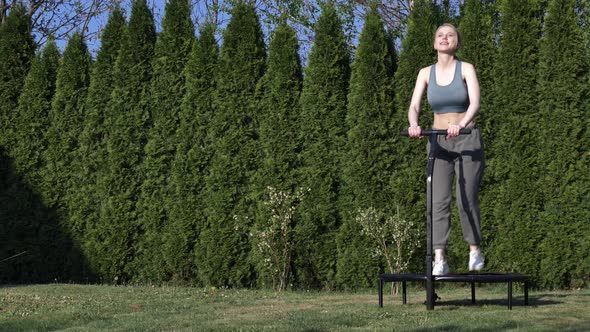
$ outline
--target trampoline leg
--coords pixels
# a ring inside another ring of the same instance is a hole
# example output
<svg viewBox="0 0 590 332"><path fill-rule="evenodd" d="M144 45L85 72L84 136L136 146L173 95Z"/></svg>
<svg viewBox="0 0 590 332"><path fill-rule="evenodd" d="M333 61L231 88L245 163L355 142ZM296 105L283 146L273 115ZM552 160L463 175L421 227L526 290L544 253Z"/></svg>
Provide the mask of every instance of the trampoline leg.
<svg viewBox="0 0 590 332"><path fill-rule="evenodd" d="M402 288L403 300L403 304L407 304L407 300L406 285L406 281L404 281L406 280L402 281Z"/></svg>
<svg viewBox="0 0 590 332"><path fill-rule="evenodd" d="M434 308L435 294L433 278L431 277L432 278L427 278L426 283L427 306L427 310L433 310Z"/></svg>
<svg viewBox="0 0 590 332"><path fill-rule="evenodd" d="M471 282L471 300L472 304L475 304L476 303L475 294L475 283L473 282Z"/></svg>
<svg viewBox="0 0 590 332"><path fill-rule="evenodd" d="M529 304L528 297L528 284L525 280L524 285L524 304L527 305Z"/></svg>
<svg viewBox="0 0 590 332"><path fill-rule="evenodd" d="M432 256L427 254L426 259L426 298L427 310L434 310L435 293L434 286L434 278L432 275Z"/></svg>
<svg viewBox="0 0 590 332"><path fill-rule="evenodd" d="M383 307L383 279L379 278L378 287L378 297L379 307Z"/></svg>
<svg viewBox="0 0 590 332"><path fill-rule="evenodd" d="M508 309L511 310L512 310L512 280L509 280L508 283Z"/></svg>

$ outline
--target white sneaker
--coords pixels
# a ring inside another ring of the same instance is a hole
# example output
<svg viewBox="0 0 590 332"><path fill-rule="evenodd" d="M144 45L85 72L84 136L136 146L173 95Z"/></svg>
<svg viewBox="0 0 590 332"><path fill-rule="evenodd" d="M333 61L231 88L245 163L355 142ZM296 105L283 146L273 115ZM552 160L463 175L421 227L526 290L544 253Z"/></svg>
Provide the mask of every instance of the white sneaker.
<svg viewBox="0 0 590 332"><path fill-rule="evenodd" d="M471 251L469 257L469 271L479 271L483 269L484 267L484 260L483 256L479 250L477 251Z"/></svg>
<svg viewBox="0 0 590 332"><path fill-rule="evenodd" d="M449 269L446 261L436 261L433 263L433 267L432 274L435 276L441 276L445 275L449 273Z"/></svg>

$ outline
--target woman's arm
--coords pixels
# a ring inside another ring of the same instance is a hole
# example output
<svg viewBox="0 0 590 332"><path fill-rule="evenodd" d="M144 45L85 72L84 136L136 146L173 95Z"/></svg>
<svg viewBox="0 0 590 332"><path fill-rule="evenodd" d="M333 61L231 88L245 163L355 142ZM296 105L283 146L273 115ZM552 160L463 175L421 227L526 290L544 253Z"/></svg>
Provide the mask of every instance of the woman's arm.
<svg viewBox="0 0 590 332"><path fill-rule="evenodd" d="M450 125L448 129L448 137L453 137L459 135L460 129L467 127L474 119L480 109L480 89L477 77L474 66L469 63L462 62L462 70L463 74L467 87L470 104L462 119L458 125Z"/></svg>
<svg viewBox="0 0 590 332"><path fill-rule="evenodd" d="M421 129L418 122L420 112L422 97L427 86L428 82L430 67L426 67L421 69L418 75L412 97L408 113L408 119L410 126L408 129L409 137L421 137Z"/></svg>
<svg viewBox="0 0 590 332"><path fill-rule="evenodd" d="M476 73L473 65L469 63L463 63L462 71L463 71L468 92L470 104L462 120L459 125L465 127L470 124L480 110L480 89Z"/></svg>

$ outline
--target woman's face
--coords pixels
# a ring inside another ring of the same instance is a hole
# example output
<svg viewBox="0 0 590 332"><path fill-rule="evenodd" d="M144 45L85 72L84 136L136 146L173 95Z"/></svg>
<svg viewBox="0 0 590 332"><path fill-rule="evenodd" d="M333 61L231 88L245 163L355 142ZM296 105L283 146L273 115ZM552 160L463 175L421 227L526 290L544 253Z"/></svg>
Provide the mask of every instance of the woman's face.
<svg viewBox="0 0 590 332"><path fill-rule="evenodd" d="M436 31L434 45L434 49L441 52L453 53L457 49L458 45L458 36L456 31L452 27L446 26L442 26Z"/></svg>

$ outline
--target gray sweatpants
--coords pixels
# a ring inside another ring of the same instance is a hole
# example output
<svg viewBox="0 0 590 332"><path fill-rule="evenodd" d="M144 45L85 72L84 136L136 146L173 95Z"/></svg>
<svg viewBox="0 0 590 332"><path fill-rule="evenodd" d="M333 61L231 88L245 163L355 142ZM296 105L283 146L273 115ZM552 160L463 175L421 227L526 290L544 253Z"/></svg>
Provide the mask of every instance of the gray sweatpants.
<svg viewBox="0 0 590 332"><path fill-rule="evenodd" d="M485 164L482 138L478 129L473 129L470 135L461 135L448 139L444 136L438 136L439 151L434 164L433 181L433 249L446 249L450 233L451 223L451 202L453 181L456 177L456 198L464 239L469 245L480 245L481 241L480 218L479 198L478 194Z"/></svg>

